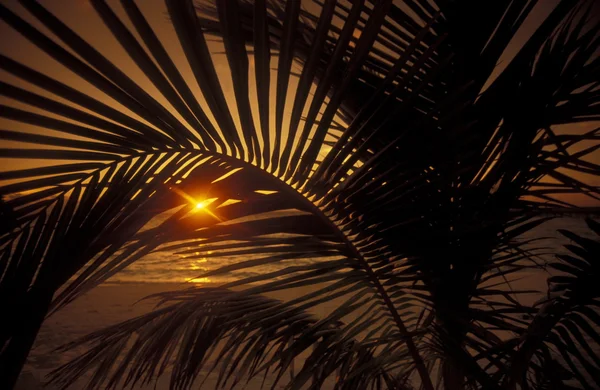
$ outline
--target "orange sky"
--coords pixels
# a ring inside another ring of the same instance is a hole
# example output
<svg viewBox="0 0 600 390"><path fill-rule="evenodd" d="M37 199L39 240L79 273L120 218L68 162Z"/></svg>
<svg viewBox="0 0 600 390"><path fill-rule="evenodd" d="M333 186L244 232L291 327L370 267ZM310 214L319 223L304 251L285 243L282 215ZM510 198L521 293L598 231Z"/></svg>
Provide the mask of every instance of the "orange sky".
<svg viewBox="0 0 600 390"><path fill-rule="evenodd" d="M185 123L182 119L130 58L103 23L87 0L68 1L44 0L42 4L77 32L121 69L126 69L128 75L175 115ZM153 127L142 119L67 69L28 41L0 20L0 52L24 64L96 98ZM162 0L149 0L138 4L151 25L157 29L157 33L187 81L194 79L177 40L175 32L169 23L164 4ZM500 72L532 32L552 8L557 0L542 0L540 4L508 48L495 72ZM215 62L219 79L228 98L229 107L239 129L229 70L224 55L217 55ZM4 129L63 136L64 134L38 127L0 118L0 126ZM0 70L1 80L62 102L66 101L9 74ZM45 160L18 160L0 159L0 171L18 169L58 162ZM45 33L55 37L32 16L14 1L0 0L4 4ZM0 103L69 121L63 117L59 117L45 111L0 96ZM560 127L559 132L580 133L598 127L597 123L587 123ZM574 196L570 195L565 199L576 204L588 206L600 206L600 202L583 195ZM136 33L118 2L108 1L112 8L137 37ZM577 174L579 179L596 186L600 186L600 176ZM189 82L190 87L202 106L207 107L196 82ZM3 141L2 147L37 147L34 145ZM595 163L600 163L600 150L589 158ZM223 51L220 43L211 42L213 51ZM297 79L293 78L290 87L290 95L294 92ZM255 88L251 82L250 93L255 97ZM251 99L252 104L256 107L256 99ZM579 147L588 147L592 144L588 143ZM206 112L212 120L210 112L207 108ZM255 114L256 127L259 119ZM253 64L250 58L251 73Z"/></svg>

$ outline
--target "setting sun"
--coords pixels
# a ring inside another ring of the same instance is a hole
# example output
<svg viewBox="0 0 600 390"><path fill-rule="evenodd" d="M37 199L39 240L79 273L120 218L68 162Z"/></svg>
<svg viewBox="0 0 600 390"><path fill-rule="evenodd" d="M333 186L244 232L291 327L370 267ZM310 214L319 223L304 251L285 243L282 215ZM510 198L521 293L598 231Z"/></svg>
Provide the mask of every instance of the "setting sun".
<svg viewBox="0 0 600 390"><path fill-rule="evenodd" d="M210 198L199 201L194 199L190 197L191 200L195 210L204 210L208 212L208 206L209 206L218 198Z"/></svg>
<svg viewBox="0 0 600 390"><path fill-rule="evenodd" d="M186 198L189 197L192 201L191 205L193 205L192 213L200 212L208 214L217 220L223 222L214 212L210 210L209 206L219 198L211 198L205 199L201 201L194 200L193 198L186 194L182 192Z"/></svg>

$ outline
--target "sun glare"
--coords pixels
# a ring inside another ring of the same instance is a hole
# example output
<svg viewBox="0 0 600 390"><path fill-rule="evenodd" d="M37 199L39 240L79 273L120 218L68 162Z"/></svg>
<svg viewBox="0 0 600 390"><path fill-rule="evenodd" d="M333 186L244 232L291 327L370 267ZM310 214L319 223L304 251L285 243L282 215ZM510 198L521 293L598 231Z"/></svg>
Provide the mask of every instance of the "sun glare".
<svg viewBox="0 0 600 390"><path fill-rule="evenodd" d="M206 206L205 202L197 202L195 208L197 209L201 209L205 207Z"/></svg>

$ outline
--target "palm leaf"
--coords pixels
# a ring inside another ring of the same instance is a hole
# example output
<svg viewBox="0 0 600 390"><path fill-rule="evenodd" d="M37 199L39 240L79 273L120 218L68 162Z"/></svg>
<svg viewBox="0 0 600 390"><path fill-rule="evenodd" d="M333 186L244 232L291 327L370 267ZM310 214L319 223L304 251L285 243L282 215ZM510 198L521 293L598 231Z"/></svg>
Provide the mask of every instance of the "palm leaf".
<svg viewBox="0 0 600 390"><path fill-rule="evenodd" d="M574 255L557 255L559 261L549 265L561 273L549 279L551 296L534 319L522 341L522 346L512 362L512 373L506 380L525 384L530 379L527 370L531 370L531 374L537 376L536 381L556 380L548 377L547 365L554 365L558 359L563 359L562 370L567 370L569 378L577 378L583 386L591 387L591 380L599 373L597 346L600 339L597 331L594 327L600 319L596 311L600 294L595 282L598 267L597 262L600 246L600 241L588 239L568 231L560 232L578 245L565 245ZM592 230L598 230L598 223L588 218L587 222ZM552 353L551 346L558 352Z"/></svg>
<svg viewBox="0 0 600 390"><path fill-rule="evenodd" d="M514 297L528 292L511 291L508 278L532 265L538 252L515 240L546 220L539 214L564 202L560 194L575 193L598 199L598 188L577 178L578 173L594 173L599 167L589 157L598 147L588 145L572 153L584 141L597 141L597 130L576 136L555 131L554 126L598 119L597 67L598 22L586 20L584 6L562 0L497 78L487 85L500 56L532 10L535 2L451 2L409 1L401 6L391 2L322 2L303 10L300 2L244 1L194 4L190 1L166 1L167 15L192 76L188 81L141 5L123 0L124 13L102 1L93 1L94 11L158 94L154 94L40 3L22 0L23 9L1 5L0 16L7 25L105 97L100 100L4 55L0 67L12 77L2 82L1 93L20 106L2 106L2 117L18 125L0 133L3 140L28 144L0 149L1 158L42 160L42 166L1 172L2 213L12 221L0 238L0 296L11 297L9 323L2 328L2 362L12 366L0 380L11 387L46 311L60 308L152 251L176 251L183 255L212 251L217 258L234 257L240 261L210 270L202 276L232 274L238 279L215 290L163 295L175 305L81 340L92 343L91 352L54 373L53 380L67 386L93 364L98 364L90 386L145 382L165 372L173 356L172 386L189 388L207 355L218 356L220 386L236 386L241 377L275 369L277 381L300 352L315 348L289 383L290 389L309 383L316 389L337 370L339 388L411 387L413 373L427 390L437 385L495 388L515 365L517 343L503 341L495 332L525 337L529 324L520 317L535 312ZM571 335L559 331L548 341L561 346L568 366L574 357L593 375L595 367L583 353L564 342ZM323 283L323 287L289 302L274 302L261 294ZM342 297L339 308L321 320L308 316L307 308ZM547 380L552 358L530 364L540 382ZM134 350L126 345L136 326L148 323ZM592 312L583 310L570 323L597 322ZM279 266L273 272L237 277L266 264ZM222 44L227 64L219 67L212 43ZM15 315L21 304L29 306L35 320ZM226 308L222 313L206 312L214 300ZM197 200L212 198L202 212L194 211ZM271 55L277 53L277 76L271 74ZM114 359L125 352L125 362L113 370ZM157 214L169 215L160 224L152 221ZM224 320L231 327L219 330L216 322ZM252 90L257 90L258 104L253 104ZM223 351L212 350L222 339ZM426 322L417 314L431 312ZM28 321L33 329L18 331ZM231 95L223 79L233 83ZM469 12L479 15L474 25Z"/></svg>

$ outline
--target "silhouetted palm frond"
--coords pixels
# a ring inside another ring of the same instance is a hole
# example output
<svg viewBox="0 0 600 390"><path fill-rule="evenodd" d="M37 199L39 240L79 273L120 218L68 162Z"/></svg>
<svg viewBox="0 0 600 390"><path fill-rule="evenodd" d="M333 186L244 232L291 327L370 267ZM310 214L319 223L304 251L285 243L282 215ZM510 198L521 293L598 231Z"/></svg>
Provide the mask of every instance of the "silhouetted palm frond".
<svg viewBox="0 0 600 390"><path fill-rule="evenodd" d="M589 239L565 230L559 231L574 243L564 246L572 253L557 255L559 261L549 265L559 273L549 279L550 287L547 298L542 301L539 312L521 339L523 343L513 360L511 375L506 377L508 381L519 382L526 387L528 383L539 384L548 383L551 389L573 381L583 384L585 388L592 388L600 370L598 350L600 346L600 336L596 327L600 318L597 310L600 296L600 289L597 282L599 268L598 261L600 253L600 240ZM588 218L587 223L591 230L600 236L600 224Z"/></svg>
<svg viewBox="0 0 600 390"><path fill-rule="evenodd" d="M118 6L92 0L95 16L128 60L129 68L35 0L22 0L21 7L0 5L0 18L72 77L69 82L39 66L1 55L0 67L4 72L0 92L11 103L0 107L0 116L14 127L0 132L0 139L12 143L0 150L0 159L41 160L38 166L0 171L3 214L13 221L0 237L0 295L10 321L1 325L1 384L12 385L47 311L59 308L151 252L168 251L191 257L235 258L241 261L210 269L198 278L232 274L235 280L219 287L161 294L170 306L84 338L68 347L91 342L91 351L53 373L52 380L66 386L95 365L91 388L149 381L172 365L172 387L189 388L212 356L218 357L219 385L226 387L268 370L285 373L293 357L306 354L303 365L288 382L291 389L306 384L318 389L327 378L337 377L336 388L465 388L491 389L514 385L532 371L532 386L546 386L553 367L564 365L547 356L546 340L529 336L531 327L544 320L544 313L521 303L509 279L535 264L533 258L548 250L518 239L547 220L544 213L559 207L574 208L563 195L575 194L599 200L600 189L583 178L597 173L598 128L587 132L562 131L558 126L599 120L599 21L593 17L592 1L560 1L499 74L494 73L500 58L538 2L517 1L360 1L288 2L231 0L212 3L172 0L154 6L122 0ZM263 294L315 286L289 303L273 300ZM339 306L318 319L308 309L337 298ZM571 348L561 332L553 342L569 356L582 350ZM269 264L272 271L242 274ZM573 374L585 384L579 369L567 364ZM597 368L586 358L584 368L593 374Z"/></svg>
<svg viewBox="0 0 600 390"><path fill-rule="evenodd" d="M293 386L300 386L310 380L320 383L335 372L343 388L367 388L377 381L383 381L390 367L410 364L410 357L401 343L386 348L386 354L380 355L376 352L378 347L386 345L386 341L399 337L391 333L386 335L387 339L367 338L358 343L353 336L357 331L342 327L338 319L369 302L368 288L362 287L357 293L354 285L350 290L357 301L340 306L327 321L320 321L306 311L314 302L304 302L300 299L285 303L257 295L251 291L237 292L224 289L192 289L174 293L158 294L164 302L176 302L165 308L87 336L65 347L69 348L82 344L90 343L95 346L84 355L52 374L62 385L68 384L67 378L76 378L81 370L102 361L90 386L102 383L110 369L105 363L114 362L114 357L127 350L125 357L115 368L114 374L106 384L110 387L118 385L124 378L123 387L138 382L151 382L155 377L164 373L167 366L173 364L179 368L172 372L171 381L173 388L188 388L206 365L208 372L218 372L217 386L236 388L242 379L248 380L270 371L277 383L298 355L304 352L307 364L292 379ZM355 372L366 363L370 367L362 372ZM389 357L403 357L404 361ZM128 343L129 338L134 338L134 343ZM312 351L305 350L311 345Z"/></svg>

